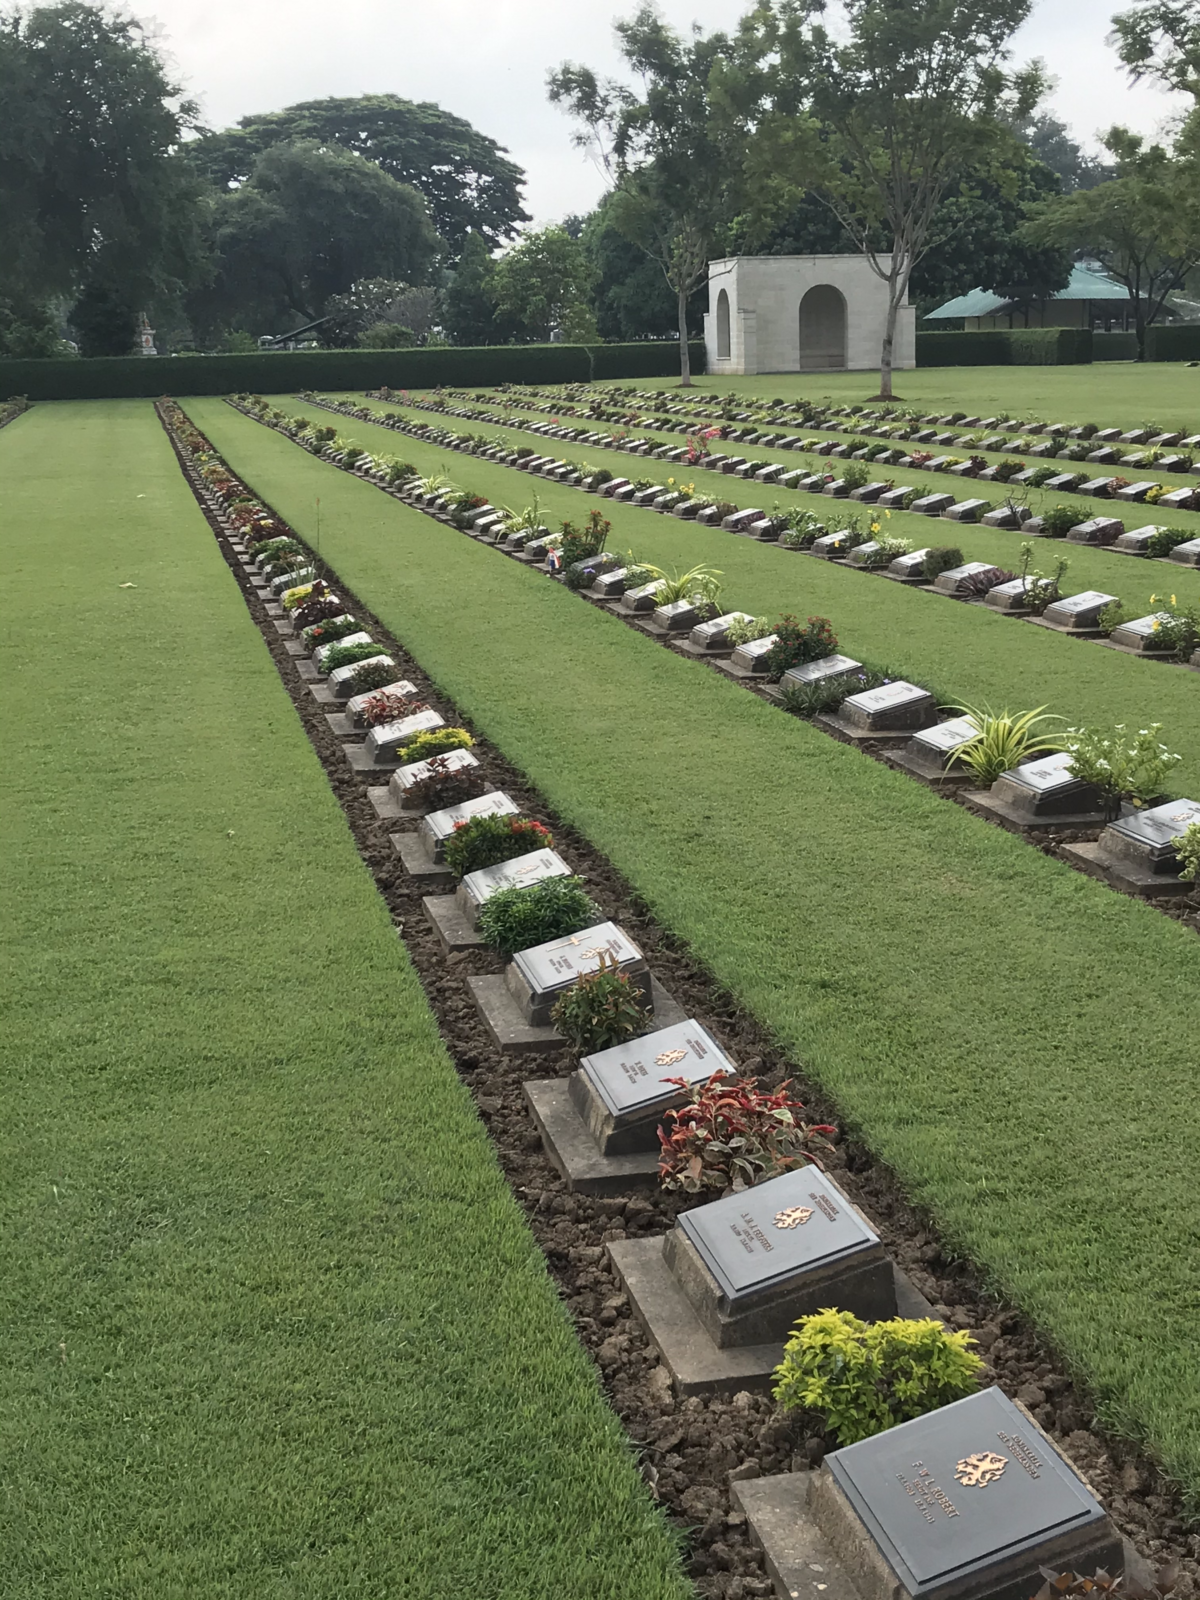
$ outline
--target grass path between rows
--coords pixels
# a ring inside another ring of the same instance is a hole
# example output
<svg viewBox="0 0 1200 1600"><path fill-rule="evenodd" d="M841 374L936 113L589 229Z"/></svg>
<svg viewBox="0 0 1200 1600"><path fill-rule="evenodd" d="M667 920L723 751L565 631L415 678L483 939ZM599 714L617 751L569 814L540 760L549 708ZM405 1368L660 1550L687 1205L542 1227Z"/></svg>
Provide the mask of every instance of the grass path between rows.
<svg viewBox="0 0 1200 1600"><path fill-rule="evenodd" d="M584 462L634 480L642 476L664 483L672 476L702 493L747 508L803 507L822 518L848 512L866 520L879 514L864 506L699 469L562 440L544 439L523 429L448 417L444 425L461 433L484 434L515 449L524 446L574 462ZM1135 558L1101 548L1071 544L1063 540L1034 541L1033 569L1052 574L1060 557L1070 563L1062 581L1066 595L1094 588L1150 610L1150 594L1176 593L1181 602L1200 601L1200 569ZM1019 573L1023 540L1018 532L952 522L897 510L880 518L887 536L907 539L913 548L950 545L961 549L966 560L982 560ZM1161 522L1190 528L1193 519L1200 538L1200 518L1191 513L1168 516L1143 507L1123 507L1078 496L1049 496L1033 490L1029 497L1036 511L1055 504L1075 504L1081 522L1099 514L1121 516L1129 529ZM949 474L897 474L897 469L881 468L878 476L912 482L926 494L949 492L964 500L978 495L999 504L1004 496L1000 485L973 485ZM809 464L816 470L837 470L837 460L746 446L744 452L756 459L777 461L792 469ZM344 393L337 395L367 405L381 415L397 407ZM437 427L440 419L434 413L410 407L407 414ZM677 446L680 436L639 429L637 433ZM339 424L344 435L352 438L359 419L345 418ZM276 400L280 407L313 414L317 408ZM393 453L408 456L407 442ZM846 572L848 580L862 578L862 573ZM744 453L734 443L728 453ZM791 552L773 552L791 560Z"/></svg>
<svg viewBox="0 0 1200 1600"><path fill-rule="evenodd" d="M324 775L148 402L46 405L0 436L0 509L6 578L4 819L5 1113L0 1159L0 1471L6 1520L0 1594L8 1600L432 1600L467 1594L489 1600L685 1600L674 1542L637 1478L625 1438L576 1339Z"/></svg>
<svg viewBox="0 0 1200 1600"><path fill-rule="evenodd" d="M1143 1434L1192 1491L1200 1490L1200 1206L1196 1193L1195 998L1200 982L1200 940L1153 909L1118 896L638 634L552 583L329 466L215 400L191 400L186 409L240 473L311 541L320 497L322 552L464 710L610 858L713 972L791 1048L951 1235L1054 1336L1070 1365L1093 1384L1110 1422Z"/></svg>
<svg viewBox="0 0 1200 1600"><path fill-rule="evenodd" d="M580 524L595 507L613 522L609 546L670 569L704 562L724 573L723 605L773 619L783 612L831 617L842 648L859 659L886 663L898 672L928 682L949 701L1023 708L1045 705L1071 723L1144 725L1161 721L1166 742L1186 760L1172 775L1175 791L1200 798L1200 675L1059 635L977 605L966 605L800 554L635 507L621 505L487 461L424 443L373 424L346 418L342 432L368 448L399 456L429 473L443 469L458 483L514 508L531 503L535 493L551 527L564 517ZM1125 561L1149 597L1153 584L1175 574L1125 558L1081 552L1077 589L1111 582L1112 572L1094 572L1095 563ZM1006 536L940 525L931 530L925 519L908 517L928 539L946 538L961 545L968 559L1001 560L992 544ZM324 417L330 415L281 397L275 403L292 414ZM740 485L745 504L755 503L748 487Z"/></svg>

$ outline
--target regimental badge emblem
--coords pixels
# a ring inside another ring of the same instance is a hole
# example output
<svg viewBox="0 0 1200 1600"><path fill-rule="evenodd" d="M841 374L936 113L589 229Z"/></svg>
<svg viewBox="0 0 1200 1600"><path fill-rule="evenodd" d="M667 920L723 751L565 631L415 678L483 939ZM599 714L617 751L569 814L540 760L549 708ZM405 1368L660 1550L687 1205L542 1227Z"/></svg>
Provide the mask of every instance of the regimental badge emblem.
<svg viewBox="0 0 1200 1600"><path fill-rule="evenodd" d="M955 1477L958 1483L965 1487L984 1487L998 1479L1003 1473L1007 1464L1007 1458L994 1452L986 1451L975 1453L958 1461L955 1471Z"/></svg>
<svg viewBox="0 0 1200 1600"><path fill-rule="evenodd" d="M687 1055L687 1050L680 1048L661 1053L655 1059L658 1066L671 1066L683 1061Z"/></svg>
<svg viewBox="0 0 1200 1600"><path fill-rule="evenodd" d="M813 1209L802 1206L793 1206L780 1211L774 1216L774 1226L779 1229L789 1229L806 1224L814 1214Z"/></svg>

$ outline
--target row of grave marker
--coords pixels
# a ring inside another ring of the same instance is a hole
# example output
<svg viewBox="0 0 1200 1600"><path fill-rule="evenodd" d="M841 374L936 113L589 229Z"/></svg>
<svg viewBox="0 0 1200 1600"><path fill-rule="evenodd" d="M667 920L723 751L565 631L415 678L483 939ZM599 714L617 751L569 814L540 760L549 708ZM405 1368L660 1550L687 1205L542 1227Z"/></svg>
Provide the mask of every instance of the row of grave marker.
<svg viewBox="0 0 1200 1600"><path fill-rule="evenodd" d="M789 1551L798 1540L828 1557L821 1577L854 1587L862 1599L1011 1600L1036 1587L1043 1562L1084 1570L1121 1563L1121 1540L1079 1472L1025 1409L994 1387L828 1455L818 1473L761 1479L739 1493L783 1593L795 1594ZM898 1314L902 1285L874 1228L829 1175L809 1165L683 1213L666 1237L613 1242L608 1251L636 1310L670 1367L673 1358L695 1389L744 1387L770 1374L797 1317L833 1304L871 1320ZM567 1081L566 1099L578 1125L574 1136L588 1139L601 1159L617 1160L654 1145L664 1111L682 1095L663 1079L699 1080L738 1073L736 1065L697 1021L691 1018L582 1059ZM517 954L506 968L508 986L531 1019L544 1014L555 995L607 955L632 974L648 976L643 954L614 923L604 924ZM505 884L524 881L519 861L464 878L462 888L478 904ZM431 840L443 839L465 808L452 808L421 823ZM219 513L219 502L196 473L192 485ZM226 523L226 536L235 554L246 555ZM777 1525L780 1504L788 1513L782 1531ZM513 805L497 792L492 806Z"/></svg>
<svg viewBox="0 0 1200 1600"><path fill-rule="evenodd" d="M859 487L825 474L774 464L756 467L747 458L711 453L692 465L800 492L849 499L888 510L908 509L913 513L1019 532L1025 537L1046 537L1043 517L1024 517L1022 508L1008 503L998 506L980 497L961 499L942 490L919 496L906 507L905 501L916 492L914 485L896 485L894 480L878 480ZM1145 557L1151 539L1164 525L1149 525L1127 532L1123 522L1109 517L1082 519L1065 534L1068 541L1109 548L1119 553ZM1116 479L1101 477L1079 484L1077 474L1066 473L1045 481L1041 489L1138 504L1158 485L1150 479L1119 487ZM522 430L561 440L596 445L681 464L688 462L688 451L631 447L614 438L531 423ZM713 508L689 510L687 498L663 485L639 492L625 480L615 480L622 486L619 497L635 505L649 505L706 523L712 521ZM1180 566L1200 567L1200 537L1179 543L1166 558ZM941 471L940 458L918 463L899 451L894 462L877 457L877 464L917 471ZM1156 503L1168 511L1192 508L1199 491L1179 490L1162 496ZM499 420L466 410L457 411L407 403L461 420ZM355 408L328 402L313 401L339 414L361 416ZM1030 483L1037 469L1029 469L1005 481L1022 486ZM848 456L840 446L808 453ZM579 480L566 463L554 462L568 475L561 481ZM665 497L674 501L669 507L655 504ZM966 476L959 467L949 467L950 473ZM980 482L988 478L987 472L977 475Z"/></svg>
<svg viewBox="0 0 1200 1600"><path fill-rule="evenodd" d="M1009 615L1027 614L1026 592L1037 579L999 579L999 569L986 562L969 562L947 570L928 585L922 570L928 547L900 556L881 569L870 566L867 559L880 545L871 539L848 550L838 564L876 573L956 598L982 598L983 603ZM1054 601L1036 620L1040 626L1081 638L1101 638L1100 614L1119 597L1102 591L1089 590ZM1071 529L1067 538L1079 543L1108 545L1123 553L1141 556L1160 527L1153 525L1126 532L1121 522L1096 517ZM719 518L717 507L694 513L699 522L783 545L787 534L760 508L746 508ZM629 480L614 478L592 490L605 498L687 517L689 503L663 487L639 492ZM474 453L530 473L549 476L568 486L584 487L577 472L555 457L521 456L496 445ZM1156 626L1170 615L1156 612L1122 623L1108 638L1116 647L1152 657ZM952 494L933 494L913 504L911 511L959 522L977 521L989 502L975 500L955 503ZM851 490L845 484L839 486L855 500L885 508L902 501L909 489L890 489L882 483ZM839 560L846 536L837 531L817 537L807 554ZM483 533L502 526L505 515L489 505L481 509L471 525ZM1169 559L1179 564L1200 565L1199 537L1175 548ZM788 474L798 480L784 486L827 493L840 488L817 476ZM991 511L981 517L985 525L1000 526L1011 513ZM463 449L462 438L451 431L443 441L450 448ZM992 572L998 581L978 597L977 587ZM422 437L419 429L392 422L392 428ZM1040 518L1022 528L1025 533L1041 533ZM752 653L738 663L753 671ZM1191 664L1200 668L1200 647L1196 649Z"/></svg>

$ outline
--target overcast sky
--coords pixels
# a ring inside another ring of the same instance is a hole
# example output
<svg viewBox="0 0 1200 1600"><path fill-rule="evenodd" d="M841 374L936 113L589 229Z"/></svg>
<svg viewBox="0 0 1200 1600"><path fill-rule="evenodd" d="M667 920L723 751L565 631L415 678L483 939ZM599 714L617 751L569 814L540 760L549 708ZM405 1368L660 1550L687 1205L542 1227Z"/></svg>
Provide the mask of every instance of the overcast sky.
<svg viewBox="0 0 1200 1600"><path fill-rule="evenodd" d="M438 103L497 140L528 173L526 204L539 226L591 208L603 188L601 176L569 142L567 119L545 99L545 73L565 59L585 62L606 73L619 70L611 21L636 9L634 1L595 4L585 0L436 0L420 6L381 0L167 0L129 1L134 13L157 22L165 47L211 127L227 127L246 114L273 110L306 99L383 92ZM1119 121L1153 135L1173 108L1169 96L1147 85L1131 88L1105 41L1112 13L1129 0L1035 0L1032 17L1014 41L1017 60L1041 56L1058 82L1050 106L1086 147L1095 150L1095 132ZM673 24L684 29L696 20L707 30L729 28L748 6L740 0L662 0L660 11Z"/></svg>

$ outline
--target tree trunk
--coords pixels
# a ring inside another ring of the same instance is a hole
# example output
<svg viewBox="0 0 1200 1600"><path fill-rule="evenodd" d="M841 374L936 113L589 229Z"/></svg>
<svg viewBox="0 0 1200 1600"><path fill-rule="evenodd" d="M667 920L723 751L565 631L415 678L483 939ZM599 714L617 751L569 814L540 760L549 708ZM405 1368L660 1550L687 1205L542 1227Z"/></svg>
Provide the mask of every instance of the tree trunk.
<svg viewBox="0 0 1200 1600"><path fill-rule="evenodd" d="M893 364L895 335L902 292L897 284L889 283L889 302L881 353L879 399L893 399Z"/></svg>
<svg viewBox="0 0 1200 1600"><path fill-rule="evenodd" d="M1135 331L1137 343L1137 362L1145 362L1146 329L1147 325L1142 301L1140 295L1135 301Z"/></svg>
<svg viewBox="0 0 1200 1600"><path fill-rule="evenodd" d="M678 320L681 372L680 387L693 387L690 370L690 356L688 344L687 315L687 291L681 287L677 291Z"/></svg>

